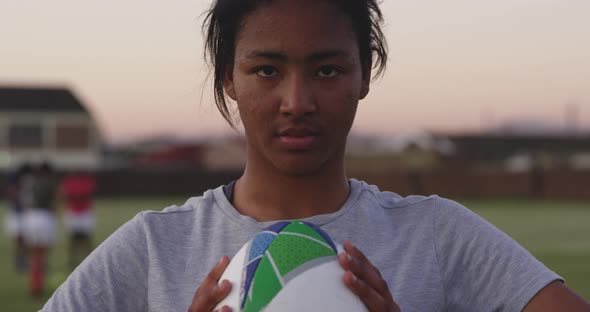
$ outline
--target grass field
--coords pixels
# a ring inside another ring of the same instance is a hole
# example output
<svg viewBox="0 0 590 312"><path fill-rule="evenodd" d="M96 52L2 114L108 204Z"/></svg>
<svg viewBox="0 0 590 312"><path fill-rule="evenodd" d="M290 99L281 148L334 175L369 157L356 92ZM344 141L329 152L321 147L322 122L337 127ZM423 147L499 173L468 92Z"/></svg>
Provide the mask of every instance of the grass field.
<svg viewBox="0 0 590 312"><path fill-rule="evenodd" d="M569 285L585 298L590 300L590 202L557 201L505 200L463 200L462 203L513 237L544 263L564 277ZM181 204L185 200L181 198L154 198L148 199L128 198L126 199L101 199L96 202L98 222L98 227L95 239L97 243L103 240L113 231L141 210L159 210L171 204ZM11 243L3 237L0 242L0 311L35 311L41 307L47 298L35 302L30 299L27 292L27 277L13 272ZM52 252L50 260L51 286L57 286L68 273L65 255L65 235L60 233L59 240ZM1 212L5 211L5 203L0 203ZM0 219L5 216L2 212Z"/></svg>

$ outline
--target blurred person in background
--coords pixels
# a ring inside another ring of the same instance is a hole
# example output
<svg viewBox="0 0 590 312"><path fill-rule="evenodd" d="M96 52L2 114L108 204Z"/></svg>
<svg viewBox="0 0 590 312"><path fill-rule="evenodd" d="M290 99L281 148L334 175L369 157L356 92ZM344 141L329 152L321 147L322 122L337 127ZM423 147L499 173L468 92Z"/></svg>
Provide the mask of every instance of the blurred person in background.
<svg viewBox="0 0 590 312"><path fill-rule="evenodd" d="M96 222L93 206L93 201L96 188L96 184L94 176L87 171L79 170L67 175L62 179L59 189L60 197L65 205L64 216L64 223L69 236L68 257L68 264L73 269L93 250L92 237Z"/></svg>
<svg viewBox="0 0 590 312"><path fill-rule="evenodd" d="M54 244L56 237L56 218L55 218L57 190L57 184L52 167L49 163L44 163L34 170L34 177L32 185L32 202L31 207L26 210L24 221L24 239L29 251L30 293L35 298L40 298L43 294L45 277L47 272L48 264L48 255L50 247Z"/></svg>
<svg viewBox="0 0 590 312"><path fill-rule="evenodd" d="M7 189L6 193L9 204L9 209L5 221L5 229L8 235L14 242L14 264L17 272L25 272L27 267L27 254L24 239L24 230L23 221L25 209L25 205L30 204L32 175L32 168L30 164L26 163L20 166L15 170L8 173Z"/></svg>

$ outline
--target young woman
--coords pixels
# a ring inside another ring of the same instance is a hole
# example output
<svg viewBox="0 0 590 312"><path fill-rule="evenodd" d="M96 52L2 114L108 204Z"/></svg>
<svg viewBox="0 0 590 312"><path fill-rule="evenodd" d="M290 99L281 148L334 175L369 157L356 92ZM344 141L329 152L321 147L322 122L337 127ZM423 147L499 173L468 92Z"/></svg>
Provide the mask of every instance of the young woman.
<svg viewBox="0 0 590 312"><path fill-rule="evenodd" d="M235 101L245 132L248 146L247 163L244 173L236 182L210 190L179 207L170 207L161 212L142 212L117 231L91 254L56 292L45 307L46 311L212 311L233 285L219 279L231 256L256 233L278 220L303 219L319 226L344 245L346 252L338 258L344 270L343 281L362 301L370 311L545 311L553 310L589 311L588 305L563 284L560 277L548 269L510 238L457 203L437 197L412 196L405 198L346 177L344 159L345 142L354 119L358 103L368 94L373 70L377 74L384 69L387 55L380 27L381 15L375 0L217 0L208 15L206 42L214 68L214 85L218 107L229 122L235 120L225 96Z"/></svg>

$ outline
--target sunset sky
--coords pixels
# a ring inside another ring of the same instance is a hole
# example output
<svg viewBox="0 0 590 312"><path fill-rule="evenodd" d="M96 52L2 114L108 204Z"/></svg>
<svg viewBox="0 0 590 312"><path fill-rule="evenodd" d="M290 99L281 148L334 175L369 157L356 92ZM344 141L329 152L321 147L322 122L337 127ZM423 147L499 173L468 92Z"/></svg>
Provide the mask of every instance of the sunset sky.
<svg viewBox="0 0 590 312"><path fill-rule="evenodd" d="M477 131L515 120L564 127L567 107L577 107L579 126L590 131L590 0L499 0L493 1L461 0L446 1L434 0L385 0L382 7L386 20L385 31L390 47L390 59L387 74L373 85L369 97L361 103L353 132L391 134L418 129L441 131ZM50 1L0 0L0 85L67 85L91 108L109 142L118 142L140 137L162 134L191 137L231 132L230 128L221 120L212 101L210 84L205 84L208 70L202 60L201 13L210 5L208 0L155 1L151 0L103 1L54 0Z"/></svg>

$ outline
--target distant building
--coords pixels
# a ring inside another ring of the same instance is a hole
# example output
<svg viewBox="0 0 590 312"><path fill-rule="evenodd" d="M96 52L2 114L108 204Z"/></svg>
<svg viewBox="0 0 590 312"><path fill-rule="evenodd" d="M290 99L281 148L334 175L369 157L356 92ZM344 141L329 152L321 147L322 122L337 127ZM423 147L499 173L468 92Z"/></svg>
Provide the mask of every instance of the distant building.
<svg viewBox="0 0 590 312"><path fill-rule="evenodd" d="M372 137L350 136L347 142L347 149L345 154L348 171L354 173L377 173L401 171L413 171L411 172L433 170L442 167L445 157L454 154L454 144L444 136L436 136L427 131L416 131L409 131L395 135L379 137Z"/></svg>
<svg viewBox="0 0 590 312"><path fill-rule="evenodd" d="M97 125L91 114L73 93L64 88L0 87L0 170L16 166L24 162L38 163L44 161L49 162L59 169L68 169L83 168L94 169L99 167L101 162L100 155L101 140Z"/></svg>
<svg viewBox="0 0 590 312"><path fill-rule="evenodd" d="M161 147L137 156L134 162L134 167L152 168L152 169L156 168L160 169L165 168L171 169L198 168L202 168L203 148L202 144L196 143L180 143L167 146Z"/></svg>
<svg viewBox="0 0 590 312"><path fill-rule="evenodd" d="M452 136L449 138L456 147L457 152L450 161L450 165L476 167L500 170L505 169L516 172L528 171L534 168L543 169L564 169L568 168L578 170L586 168L586 155L590 154L590 135L571 136L567 135L562 136L555 134L543 136L539 135L467 135Z"/></svg>

